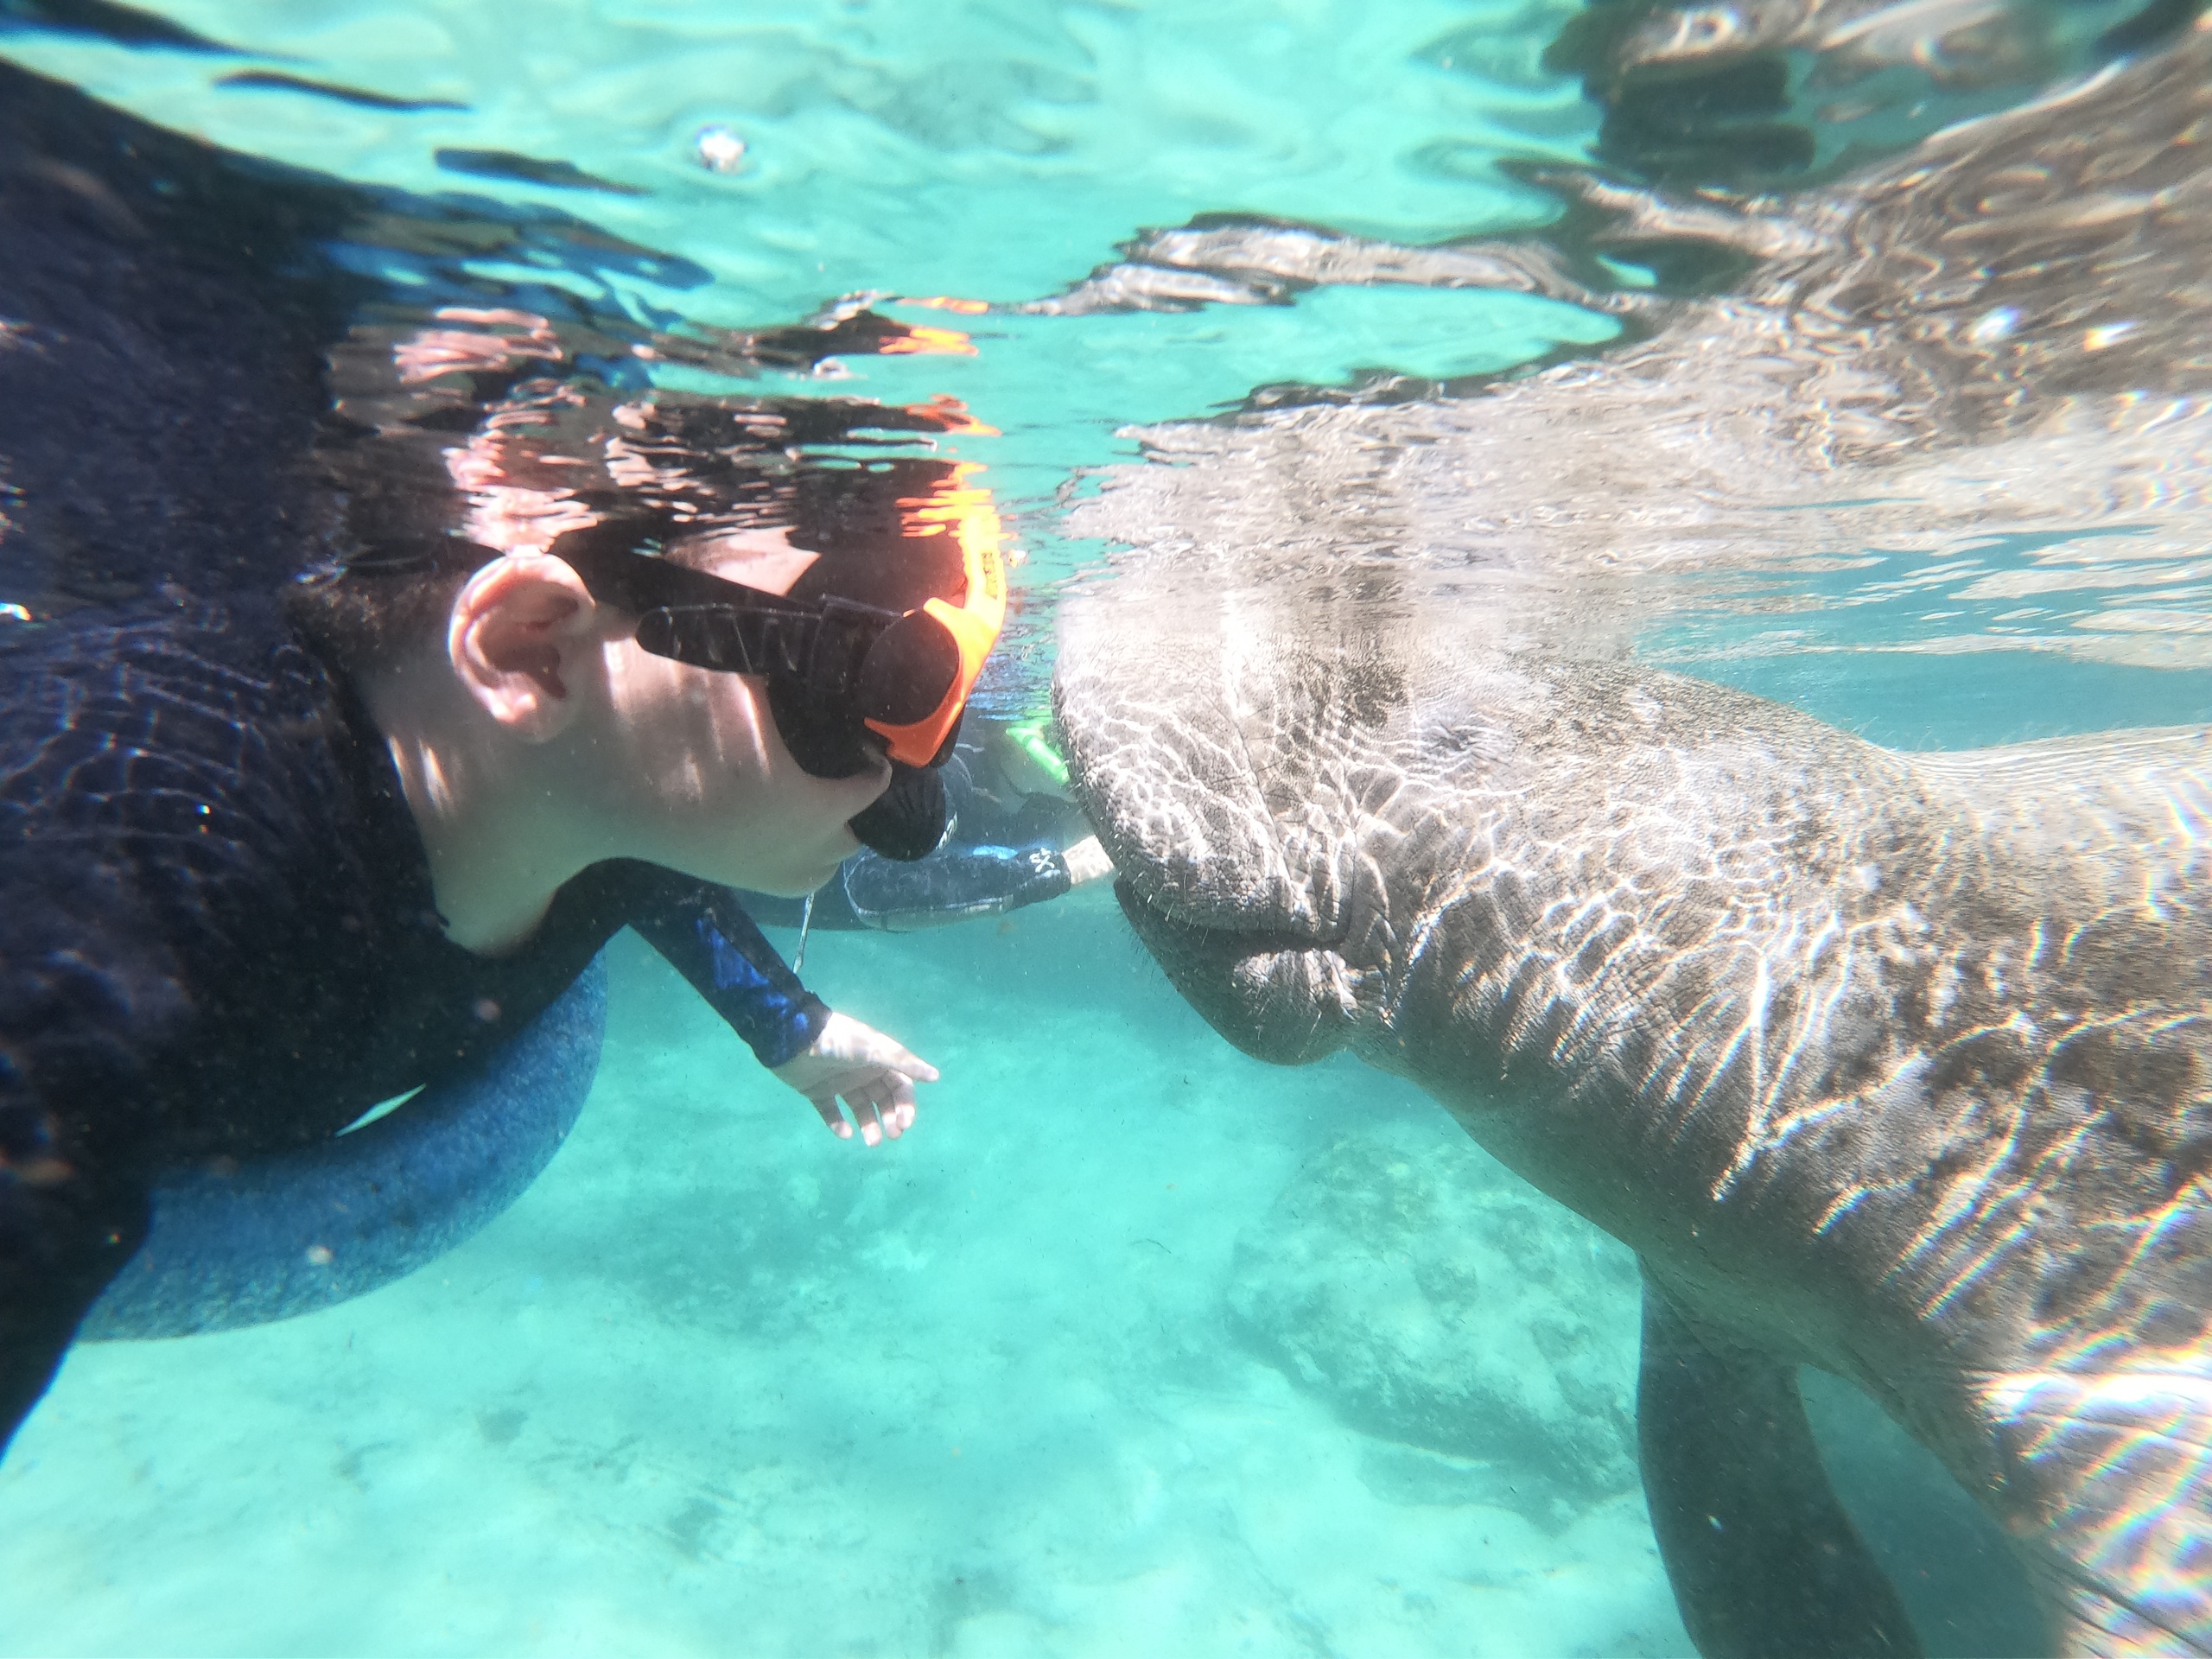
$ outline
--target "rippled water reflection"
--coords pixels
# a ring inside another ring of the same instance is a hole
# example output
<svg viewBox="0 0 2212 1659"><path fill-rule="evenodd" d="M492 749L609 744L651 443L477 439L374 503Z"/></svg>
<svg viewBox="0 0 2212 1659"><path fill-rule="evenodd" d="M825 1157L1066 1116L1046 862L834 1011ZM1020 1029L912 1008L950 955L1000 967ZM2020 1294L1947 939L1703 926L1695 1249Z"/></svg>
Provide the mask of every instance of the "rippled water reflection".
<svg viewBox="0 0 2212 1659"><path fill-rule="evenodd" d="M1159 512L1198 539L1221 518L1395 561L1516 570L1585 592L1626 579L1620 629L1683 661L1822 649L2017 650L2176 670L2198 667L2207 619L2196 571L2204 213L2196 174L2202 43L2115 55L2175 19L2124 5L1878 8L1863 5L1324 8L1294 20L1056 7L920 16L861 5L715 20L687 5L543 9L519 35L472 6L319 3L191 24L270 63L118 48L86 34L17 29L11 54L224 143L371 181L555 202L698 266L695 278L612 277L606 301L723 326L785 323L854 292L917 324L900 294L974 301L972 361L849 364L849 391L900 403L949 390L1006 435L982 457L1027 516L1040 580L1084 563L1063 535L1124 537ZM1115 478L1123 504L1058 523L1052 501L1126 448L1125 427L1243 409L1229 423L1147 433L1151 450L1203 469L1211 488ZM709 130L742 140L733 169L702 165L694 141ZM1601 351L1526 385L1491 377ZM519 156L505 180L456 157ZM575 173L526 186L531 156ZM1655 611L1684 624L1651 639Z"/></svg>

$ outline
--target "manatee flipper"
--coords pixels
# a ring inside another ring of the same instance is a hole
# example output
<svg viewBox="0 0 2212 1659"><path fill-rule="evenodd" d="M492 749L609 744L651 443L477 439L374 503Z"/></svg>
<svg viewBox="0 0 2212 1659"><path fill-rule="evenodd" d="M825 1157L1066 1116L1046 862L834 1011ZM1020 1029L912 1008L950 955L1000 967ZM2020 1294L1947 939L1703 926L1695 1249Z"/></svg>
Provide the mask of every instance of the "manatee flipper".
<svg viewBox="0 0 2212 1659"><path fill-rule="evenodd" d="M1908 1656L1922 1652L1906 1613L1829 1487L1799 1395L1795 1367L1744 1352L1714 1353L1646 1281L1637 1412L1640 1461L1650 1516L1685 1626L1706 1659L1769 1659L1777 1656Z"/></svg>

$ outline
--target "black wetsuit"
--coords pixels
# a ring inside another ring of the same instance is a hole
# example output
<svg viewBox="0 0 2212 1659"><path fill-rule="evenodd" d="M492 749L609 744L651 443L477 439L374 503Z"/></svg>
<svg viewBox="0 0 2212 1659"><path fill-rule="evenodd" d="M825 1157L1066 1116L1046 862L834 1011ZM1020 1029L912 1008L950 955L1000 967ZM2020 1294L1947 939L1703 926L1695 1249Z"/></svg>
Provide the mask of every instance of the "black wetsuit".
<svg viewBox="0 0 2212 1659"><path fill-rule="evenodd" d="M333 423L333 362L365 308L527 305L579 324L635 329L553 284L486 283L466 262L492 256L600 283L618 267L681 285L707 275L549 211L405 197L226 154L0 60L0 1445L45 1387L79 1320L145 1231L149 1181L182 1160L237 1158L321 1140L392 1094L480 1063L563 990L616 928L634 923L774 1065L811 1041L827 1012L785 971L728 893L633 862L601 865L567 885L528 947L498 961L471 956L443 938L423 849L381 745L359 709L282 621L277 596L297 572L369 535L443 529L458 511L438 450L453 440L435 402ZM360 461L334 474L315 459L329 442ZM360 274L406 268L405 285Z"/></svg>
<svg viewBox="0 0 2212 1659"><path fill-rule="evenodd" d="M425 854L383 744L349 692L291 638L272 602L43 625L0 623L0 1437L11 1432L46 1386L80 1318L144 1235L150 1180L182 1160L244 1157L327 1138L380 1100L480 1063L558 995L618 928L635 925L773 1066L811 1043L828 1012L783 967L728 891L628 860L598 864L565 885L527 945L491 960L450 943L435 912Z"/></svg>

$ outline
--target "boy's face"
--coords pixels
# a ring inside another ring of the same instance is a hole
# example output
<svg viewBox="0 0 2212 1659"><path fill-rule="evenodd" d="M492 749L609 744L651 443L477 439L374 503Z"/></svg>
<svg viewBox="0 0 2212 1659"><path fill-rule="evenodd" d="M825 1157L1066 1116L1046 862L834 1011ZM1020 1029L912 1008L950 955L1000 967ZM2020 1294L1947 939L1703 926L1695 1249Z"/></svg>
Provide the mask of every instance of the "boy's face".
<svg viewBox="0 0 2212 1659"><path fill-rule="evenodd" d="M632 781L615 810L627 811L641 856L704 880L785 895L798 895L819 887L860 845L847 822L880 798L891 779L889 763L880 758L855 777L831 779L808 774L791 757L768 709L764 677L696 669L641 651L625 630L604 646L609 733L622 752L608 758L615 775ZM764 591L785 593L813 558L785 544L781 550L737 544L706 569Z"/></svg>
<svg viewBox="0 0 2212 1659"><path fill-rule="evenodd" d="M633 855L705 880L788 896L819 887L860 847L847 822L880 798L891 779L889 764L879 758L868 772L835 780L810 775L792 759L769 713L763 678L691 668L645 652L625 639L609 642L605 650L609 738L620 750L605 760L614 779L627 783L609 805L627 822Z"/></svg>
<svg viewBox="0 0 2212 1659"><path fill-rule="evenodd" d="M640 858L708 880L792 896L814 890L860 847L847 822L874 802L890 783L890 765L880 758L857 776L831 779L809 775L792 758L770 715L763 678L690 667L645 652L634 642L636 620L595 604L569 565L544 552L524 551L493 562L464 585L448 622L448 656L453 673L490 723L475 725L488 746L453 747L416 769L438 771L450 784L424 783L417 792L432 798L474 770L527 791L541 849L516 848L517 855ZM769 591L787 591L810 556L800 554L773 572L742 548L708 568Z"/></svg>

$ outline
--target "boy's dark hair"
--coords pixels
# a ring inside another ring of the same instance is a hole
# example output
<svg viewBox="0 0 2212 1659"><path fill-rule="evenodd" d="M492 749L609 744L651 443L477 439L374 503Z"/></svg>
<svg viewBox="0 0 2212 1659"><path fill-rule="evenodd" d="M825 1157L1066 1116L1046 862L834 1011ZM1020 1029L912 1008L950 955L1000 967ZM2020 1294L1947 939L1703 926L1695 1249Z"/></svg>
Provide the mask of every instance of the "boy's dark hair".
<svg viewBox="0 0 2212 1659"><path fill-rule="evenodd" d="M329 667L352 679L395 665L414 648L442 629L456 594L474 571L498 554L473 543L455 543L456 557L367 558L301 578L285 594L285 610L292 628ZM458 553L464 547L476 556L467 563Z"/></svg>

